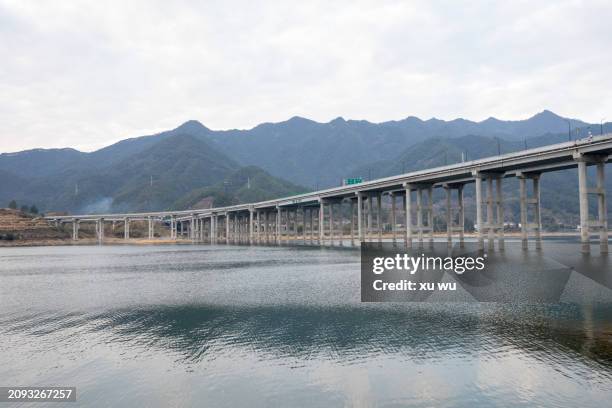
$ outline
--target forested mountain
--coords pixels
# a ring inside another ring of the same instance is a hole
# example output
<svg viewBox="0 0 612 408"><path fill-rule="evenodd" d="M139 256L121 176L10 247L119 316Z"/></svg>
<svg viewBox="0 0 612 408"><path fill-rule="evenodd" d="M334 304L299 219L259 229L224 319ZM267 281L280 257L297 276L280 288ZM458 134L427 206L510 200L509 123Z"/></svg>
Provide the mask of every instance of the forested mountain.
<svg viewBox="0 0 612 408"><path fill-rule="evenodd" d="M343 177L359 176L373 178L458 162L464 157L468 160L567 140L568 122L572 127L572 138L587 136L589 130L599 135L599 125L590 125L582 121L565 119L547 110L528 119L520 121L504 121L492 118L478 123L462 119L446 121L436 119L424 120L413 117L378 124L338 118L328 123L321 123L297 117L278 123L265 123L248 130L212 131L196 121L189 121L172 130L153 135L127 139L91 153L80 152L73 149L38 149L15 153L0 154L0 203L7 203L13 199L27 205L36 204L43 212L52 210L78 212L139 211L190 207L207 196L216 198L216 205L262 200L340 184ZM560 174L545 175L556 183L555 189L545 196L556 198L550 205L551 210L565 218L577 211L577 204L572 201L575 176ZM611 124L604 124L604 131L612 130ZM548 183L543 182L544 192Z"/></svg>

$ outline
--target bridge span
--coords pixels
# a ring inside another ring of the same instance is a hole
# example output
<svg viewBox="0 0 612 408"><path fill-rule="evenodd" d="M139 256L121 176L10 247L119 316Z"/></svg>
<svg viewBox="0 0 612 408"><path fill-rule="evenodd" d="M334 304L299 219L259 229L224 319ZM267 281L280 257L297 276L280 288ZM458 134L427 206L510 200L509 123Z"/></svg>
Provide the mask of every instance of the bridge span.
<svg viewBox="0 0 612 408"><path fill-rule="evenodd" d="M608 253L608 234L605 180L605 165L612 160L612 134L599 136L429 169L267 201L199 210L57 216L46 217L51 223L72 223L74 240L78 239L80 222L95 222L97 238L101 243L104 239L105 222L124 222L124 239L130 238L130 222L138 220L148 222L148 237L153 239L155 222L169 225L171 239L177 239L179 235L186 236L195 242L238 244L282 244L286 242L301 242L314 245L341 245L348 240L352 246L361 242L382 240L383 228L383 211L390 221L389 232L394 242L403 241L409 248L415 243L433 242L434 224L433 190L439 187L445 191L446 199L443 214L447 223L446 238L449 245L456 241L462 245L465 240L465 223L464 186L469 183L475 183L476 239L480 248L484 250L486 238L488 248L504 248L504 199L502 189L503 180L512 177L519 179L521 241L523 248L527 250L530 238L534 240L536 249L541 247L540 177L543 173L578 167L580 231L583 252L590 252L592 234L599 234L600 253ZM587 179L587 166L596 166L596 184L589 187ZM596 197L597 211L592 218L589 213L589 196ZM383 206L383 196L391 205Z"/></svg>

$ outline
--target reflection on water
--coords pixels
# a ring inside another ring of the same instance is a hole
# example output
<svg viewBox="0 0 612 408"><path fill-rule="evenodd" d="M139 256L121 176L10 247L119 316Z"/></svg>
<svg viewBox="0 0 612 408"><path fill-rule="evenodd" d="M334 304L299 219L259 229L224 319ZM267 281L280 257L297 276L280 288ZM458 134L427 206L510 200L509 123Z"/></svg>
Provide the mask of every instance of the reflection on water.
<svg viewBox="0 0 612 408"><path fill-rule="evenodd" d="M605 406L612 395L612 301L545 304L445 303L410 303L360 304L359 255L357 251L302 248L229 247L105 247L33 248L5 249L0 254L0 385L77 385L79 402L87 405L118 406L457 406ZM583 267L591 262L552 245L545 255L574 266L565 285L576 298L587 279L606 296L611 271Z"/></svg>

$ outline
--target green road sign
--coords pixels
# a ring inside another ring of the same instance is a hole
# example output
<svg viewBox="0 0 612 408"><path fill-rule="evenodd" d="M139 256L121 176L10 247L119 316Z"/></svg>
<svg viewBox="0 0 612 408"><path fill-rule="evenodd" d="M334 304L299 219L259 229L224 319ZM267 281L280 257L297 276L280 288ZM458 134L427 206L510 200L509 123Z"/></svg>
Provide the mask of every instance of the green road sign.
<svg viewBox="0 0 612 408"><path fill-rule="evenodd" d="M344 184L347 185L351 185L358 184L363 182L363 179L359 177L357 178L348 178L344 180Z"/></svg>

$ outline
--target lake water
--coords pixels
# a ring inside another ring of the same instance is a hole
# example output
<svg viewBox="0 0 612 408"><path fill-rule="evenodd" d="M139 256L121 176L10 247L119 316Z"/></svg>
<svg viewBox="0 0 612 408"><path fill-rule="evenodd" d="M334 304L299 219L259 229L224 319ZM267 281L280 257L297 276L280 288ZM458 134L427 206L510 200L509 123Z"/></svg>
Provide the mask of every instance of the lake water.
<svg viewBox="0 0 612 408"><path fill-rule="evenodd" d="M579 291L598 291L594 301L525 305L514 303L360 303L360 253L354 250L289 247L178 245L174 246L91 246L12 248L0 249L0 385L77 386L77 405L100 406L328 407L343 406L496 406L609 407L612 390L612 273L605 269L596 281L572 271L567 278ZM566 262L584 262L578 252L562 253Z"/></svg>

